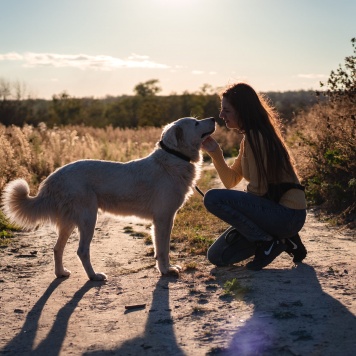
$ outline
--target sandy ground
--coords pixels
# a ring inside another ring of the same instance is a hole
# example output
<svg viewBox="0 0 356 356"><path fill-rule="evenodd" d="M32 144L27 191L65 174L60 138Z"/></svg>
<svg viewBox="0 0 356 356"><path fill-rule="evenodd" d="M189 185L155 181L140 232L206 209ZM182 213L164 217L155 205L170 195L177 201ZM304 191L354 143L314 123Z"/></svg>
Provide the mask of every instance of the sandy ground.
<svg viewBox="0 0 356 356"><path fill-rule="evenodd" d="M65 250L65 266L73 272L68 279L54 279L52 251L56 236L52 228L45 226L35 232L18 234L11 246L0 250L0 354L13 355L294 355L356 355L356 232L331 227L318 221L311 210L301 234L309 253L304 263L294 266L291 257L284 253L264 270L257 272L245 270L242 264L218 269L207 263L205 256L190 257L177 250L171 252L172 258L183 266L196 264L196 268L183 270L180 276L161 277L154 267L153 257L148 255L149 248L143 240L125 232L125 227L131 226L135 232L148 232L145 225L100 215L92 245L92 261L95 269L108 274L108 282L89 282L76 254L78 235L72 236ZM225 282L235 279L238 287L234 296L226 294ZM139 308L125 310L125 306L145 304Z"/></svg>

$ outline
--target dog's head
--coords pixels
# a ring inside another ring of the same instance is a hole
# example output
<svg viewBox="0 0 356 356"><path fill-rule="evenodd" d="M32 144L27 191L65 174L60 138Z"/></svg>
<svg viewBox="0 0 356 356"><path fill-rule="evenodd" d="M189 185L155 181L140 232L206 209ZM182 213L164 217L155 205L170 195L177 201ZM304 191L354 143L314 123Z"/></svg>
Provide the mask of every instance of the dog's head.
<svg viewBox="0 0 356 356"><path fill-rule="evenodd" d="M191 161L195 162L199 160L200 156L199 151L204 140L215 131L215 118L210 118L199 120L189 117L186 118L182 118L166 126L163 131L161 137L161 141L169 148L181 153L190 158Z"/></svg>

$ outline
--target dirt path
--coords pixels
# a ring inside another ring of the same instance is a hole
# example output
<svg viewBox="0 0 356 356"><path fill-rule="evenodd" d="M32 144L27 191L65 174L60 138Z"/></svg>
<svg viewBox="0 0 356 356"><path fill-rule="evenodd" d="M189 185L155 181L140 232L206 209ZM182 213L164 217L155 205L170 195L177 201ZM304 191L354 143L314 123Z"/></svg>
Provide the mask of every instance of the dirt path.
<svg viewBox="0 0 356 356"><path fill-rule="evenodd" d="M137 232L147 231L145 226L100 215L92 247L92 260L95 268L108 274L108 281L104 283L88 281L76 253L78 237L72 236L65 251L65 265L73 272L69 279L54 279L52 252L56 234L47 226L34 232L17 234L12 247L0 250L0 354L15 355L245 355L334 355L350 356L356 353L356 232L332 228L316 220L311 211L301 234L309 252L304 264L294 267L290 257L285 253L265 269L259 272L248 271L242 266L219 268L209 265L203 256L188 257L177 251L172 252L173 259L184 266L196 262L197 269L186 270L178 277L161 277L153 266L153 257L147 255L148 248L142 240L125 233L124 228L129 225ZM237 297L225 295L224 283L236 277ZM125 305L146 304L141 308L126 310Z"/></svg>

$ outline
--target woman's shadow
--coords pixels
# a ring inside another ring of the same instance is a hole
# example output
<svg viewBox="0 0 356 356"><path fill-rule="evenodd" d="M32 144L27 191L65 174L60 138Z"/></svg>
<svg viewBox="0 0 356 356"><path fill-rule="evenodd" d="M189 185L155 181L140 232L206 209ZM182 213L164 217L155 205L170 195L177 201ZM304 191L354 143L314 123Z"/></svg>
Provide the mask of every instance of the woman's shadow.
<svg viewBox="0 0 356 356"><path fill-rule="evenodd" d="M337 355L348 356L355 355L356 345L356 318L342 303L323 291L313 267L306 264L300 264L295 268L288 270L279 270L267 269L256 273L237 267L229 271L237 280L246 278L247 272L251 276L249 284L249 292L243 295L243 300L254 307L253 315L241 326L237 330L226 347L219 348L212 354L219 355L238 355L242 356L253 355L314 355L333 356ZM223 269L215 269L217 277L217 282L223 286L226 280L226 276Z"/></svg>
<svg viewBox="0 0 356 356"><path fill-rule="evenodd" d="M39 324L39 320L43 310L47 302L50 298L52 294L66 279L55 279L52 282L44 293L29 312L23 326L18 334L6 345L0 350L0 354L27 355L59 355L63 342L65 338L70 317L83 297L90 289L102 285L102 282L98 282L88 281L73 295L72 299L61 308L58 313L52 327L47 336L35 349L33 346Z"/></svg>

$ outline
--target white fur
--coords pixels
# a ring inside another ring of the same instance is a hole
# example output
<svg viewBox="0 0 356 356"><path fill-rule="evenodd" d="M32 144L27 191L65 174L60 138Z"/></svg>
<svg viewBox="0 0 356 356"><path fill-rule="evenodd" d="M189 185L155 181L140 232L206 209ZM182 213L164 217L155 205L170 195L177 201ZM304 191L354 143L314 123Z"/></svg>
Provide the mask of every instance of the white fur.
<svg viewBox="0 0 356 356"><path fill-rule="evenodd" d="M95 272L90 261L90 245L94 232L98 209L117 215L126 216L134 215L152 221L153 225L152 233L158 270L163 274L170 272L179 272L180 267L169 265L169 254L170 236L176 213L192 193L192 188L199 177L202 159L200 151L201 144L207 134L211 134L215 128L215 121L211 119L197 120L193 118L182 118L164 127L161 138L165 145L189 157L192 161L188 162L164 150L157 144L155 150L147 157L125 163L95 160L81 160L66 165L56 170L41 183L38 193L35 197L29 197L29 186L25 180L19 179L12 181L5 187L2 198L2 207L4 212L11 221L25 228L31 228L41 223L49 222L57 226L58 238L54 248L55 273L57 277L66 277L71 274L63 265L63 253L66 243L74 228L78 227L80 235L79 247L77 253L89 278L93 280L106 280L106 274Z"/></svg>

